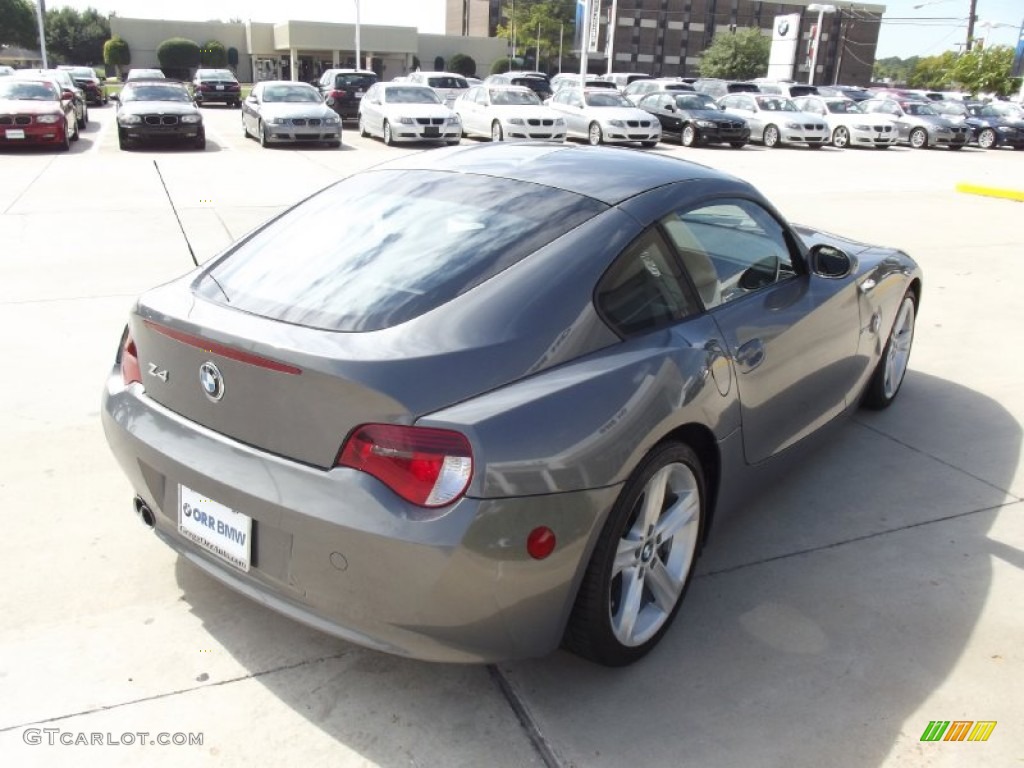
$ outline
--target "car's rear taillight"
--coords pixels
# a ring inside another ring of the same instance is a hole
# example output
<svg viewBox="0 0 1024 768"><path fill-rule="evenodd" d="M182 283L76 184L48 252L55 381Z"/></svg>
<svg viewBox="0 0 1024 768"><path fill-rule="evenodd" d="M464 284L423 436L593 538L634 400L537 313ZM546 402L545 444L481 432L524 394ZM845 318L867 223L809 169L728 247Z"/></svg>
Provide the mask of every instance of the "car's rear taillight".
<svg viewBox="0 0 1024 768"><path fill-rule="evenodd" d="M141 382L141 372L136 345L130 331L126 327L120 352L120 364L123 382L126 386L134 382Z"/></svg>
<svg viewBox="0 0 1024 768"><path fill-rule="evenodd" d="M460 433L448 430L398 425L368 424L356 428L346 441L338 457L337 464L366 472L375 477L404 499L419 506L435 508L450 504L464 494L471 480L473 467L472 451L468 439Z"/></svg>
<svg viewBox="0 0 1024 768"><path fill-rule="evenodd" d="M348 96L347 91L340 89L336 89L331 91L330 96L336 99L342 99Z"/></svg>

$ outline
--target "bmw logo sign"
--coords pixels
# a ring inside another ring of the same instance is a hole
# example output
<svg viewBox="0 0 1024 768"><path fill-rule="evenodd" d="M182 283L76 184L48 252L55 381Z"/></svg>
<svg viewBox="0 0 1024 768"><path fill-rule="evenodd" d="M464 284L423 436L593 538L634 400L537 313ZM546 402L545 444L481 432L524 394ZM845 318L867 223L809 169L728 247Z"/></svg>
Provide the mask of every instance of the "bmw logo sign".
<svg viewBox="0 0 1024 768"><path fill-rule="evenodd" d="M783 18L778 22L777 29L779 36L785 37L789 30L789 19Z"/></svg>
<svg viewBox="0 0 1024 768"><path fill-rule="evenodd" d="M222 375L217 366L212 362L207 361L200 366L199 373L199 378L202 389L209 399L215 402L220 400L224 394L225 388Z"/></svg>

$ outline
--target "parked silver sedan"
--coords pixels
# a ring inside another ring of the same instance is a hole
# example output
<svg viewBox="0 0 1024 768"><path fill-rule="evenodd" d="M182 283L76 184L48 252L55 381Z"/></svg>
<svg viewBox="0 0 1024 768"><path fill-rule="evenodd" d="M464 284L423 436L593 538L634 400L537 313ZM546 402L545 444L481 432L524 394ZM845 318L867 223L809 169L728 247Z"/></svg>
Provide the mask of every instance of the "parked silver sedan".
<svg viewBox="0 0 1024 768"><path fill-rule="evenodd" d="M255 136L264 148L273 143L300 143L323 142L338 148L342 142L342 131L341 118L325 104L319 91L311 85L290 81L264 81L255 85L251 93L242 103L241 117L243 133L246 137Z"/></svg>
<svg viewBox="0 0 1024 768"><path fill-rule="evenodd" d="M830 141L829 127L821 117L800 111L789 97L740 92L722 96L717 103L724 112L743 117L750 127L752 141L763 143L765 147L772 148L782 144L805 144L810 148L819 149Z"/></svg>
<svg viewBox="0 0 1024 768"><path fill-rule="evenodd" d="M477 662L548 653L560 645L607 666L631 664L657 645L678 613L704 543L726 513L757 498L757 481L779 483L793 447L863 404L882 409L895 401L907 372L922 287L922 272L908 255L792 225L751 185L702 165L620 148L499 142L413 153L340 180L275 218L194 271L144 293L133 306L104 386L101 414L106 437L133 491L135 515L186 562L263 605L358 644L401 655L443 661Z"/></svg>
<svg viewBox="0 0 1024 768"><path fill-rule="evenodd" d="M441 141L454 145L461 141L462 127L458 117L441 99L432 87L405 82L378 82L370 87L360 101L358 110L359 132L362 137L379 136L387 146L396 142Z"/></svg>
<svg viewBox="0 0 1024 768"><path fill-rule="evenodd" d="M493 141L516 140L537 140L563 142L566 137L566 125L563 116L547 106L543 105L534 91L526 86L492 85L484 84L469 89L455 101L454 108L460 119L466 136L488 137Z"/></svg>
<svg viewBox="0 0 1024 768"><path fill-rule="evenodd" d="M886 115L892 119L896 128L898 142L909 144L912 148L919 149L937 146L943 146L953 150L959 150L967 145L972 135L971 128L940 115L930 103L891 98L875 98L861 102L860 107L869 115Z"/></svg>
<svg viewBox="0 0 1024 768"><path fill-rule="evenodd" d="M897 133L893 118L880 113L867 115L857 102L851 99L839 97L806 96L793 99L795 105L801 111L817 115L825 120L829 128L833 146L844 148L848 146L873 147L885 150L897 142Z"/></svg>
<svg viewBox="0 0 1024 768"><path fill-rule="evenodd" d="M646 147L654 147L661 139L662 131L660 122L648 112L637 107L619 92L600 88L596 89L572 87L562 87L548 102L549 106L564 117L566 123L567 137L585 139L592 145L607 143L640 143Z"/></svg>

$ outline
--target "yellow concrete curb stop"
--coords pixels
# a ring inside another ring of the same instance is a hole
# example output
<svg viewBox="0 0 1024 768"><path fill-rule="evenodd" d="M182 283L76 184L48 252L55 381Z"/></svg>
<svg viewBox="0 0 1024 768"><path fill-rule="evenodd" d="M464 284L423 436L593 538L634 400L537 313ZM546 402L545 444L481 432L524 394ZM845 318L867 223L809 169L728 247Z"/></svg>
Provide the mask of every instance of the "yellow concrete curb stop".
<svg viewBox="0 0 1024 768"><path fill-rule="evenodd" d="M965 183L957 183L955 186L956 191L964 193L1012 200L1020 202L1024 202L1024 191L998 188Z"/></svg>

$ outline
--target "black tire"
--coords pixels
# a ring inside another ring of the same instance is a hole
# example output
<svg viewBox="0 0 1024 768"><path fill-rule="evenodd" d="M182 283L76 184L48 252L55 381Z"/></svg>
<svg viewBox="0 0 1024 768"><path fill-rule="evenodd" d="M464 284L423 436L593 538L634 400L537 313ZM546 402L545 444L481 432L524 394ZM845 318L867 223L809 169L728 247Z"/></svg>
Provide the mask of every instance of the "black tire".
<svg viewBox="0 0 1024 768"><path fill-rule="evenodd" d="M914 128L909 135L909 142L911 147L917 149L923 149L928 147L928 138L927 131L923 128Z"/></svg>
<svg viewBox="0 0 1024 768"><path fill-rule="evenodd" d="M492 124L491 129L491 142L500 142L504 140L502 127L499 121L495 120Z"/></svg>
<svg viewBox="0 0 1024 768"><path fill-rule="evenodd" d="M981 148L986 149L993 148L996 144L997 137L995 131L990 128L985 128L978 134L978 144Z"/></svg>
<svg viewBox="0 0 1024 768"><path fill-rule="evenodd" d="M844 148L849 145L850 137L849 130L844 126L837 126L833 133L831 141L833 145L838 148Z"/></svg>
<svg viewBox="0 0 1024 768"><path fill-rule="evenodd" d="M342 144L342 140L333 140L326 143L331 148L336 148L334 149L340 148Z"/></svg>
<svg viewBox="0 0 1024 768"><path fill-rule="evenodd" d="M360 116L358 119L358 130L360 137L364 138L369 137L369 133L365 129L363 118Z"/></svg>
<svg viewBox="0 0 1024 768"><path fill-rule="evenodd" d="M128 150L130 147L130 141L125 132L121 128L118 131L118 142L120 150Z"/></svg>
<svg viewBox="0 0 1024 768"><path fill-rule="evenodd" d="M879 145L875 145L875 149L882 150L887 150L889 149L891 145L887 144L883 144Z"/></svg>
<svg viewBox="0 0 1024 768"><path fill-rule="evenodd" d="M588 128L588 143L593 146L597 146L603 143L603 133L600 125L596 122L592 122Z"/></svg>
<svg viewBox="0 0 1024 768"><path fill-rule="evenodd" d="M270 142L267 140L265 130L264 124L262 120L260 120L257 125L257 137L260 143L261 147L266 148L270 147Z"/></svg>
<svg viewBox="0 0 1024 768"><path fill-rule="evenodd" d="M88 123L88 117L87 110L83 110L83 113L81 119L77 119L77 125L79 129L86 128Z"/></svg>
<svg viewBox="0 0 1024 768"><path fill-rule="evenodd" d="M704 476L699 458L686 444L667 442L657 446L640 462L627 481L606 520L584 575L563 639L563 645L572 652L605 666L623 666L639 660L658 643L671 624L684 598L700 548L706 514L706 497ZM648 486L662 485L663 497L659 508L651 508L646 520L641 520ZM615 573L616 554L625 540L628 548L635 540L634 562ZM666 539L659 532L660 524L672 520L678 525ZM623 642L621 635L624 631L633 637L636 631L636 642ZM635 614L625 627L619 625L634 609ZM632 595L637 599L632 611L626 603ZM685 503L696 493L696 506ZM676 510L676 515L663 516L666 510ZM663 593L659 601L655 591ZM669 606L662 603L674 600Z"/></svg>
<svg viewBox="0 0 1024 768"><path fill-rule="evenodd" d="M205 131L201 130L193 143L193 147L198 150L205 150L206 146Z"/></svg>
<svg viewBox="0 0 1024 768"><path fill-rule="evenodd" d="M810 149L818 150L823 149L824 143L820 142L808 142L806 146Z"/></svg>
<svg viewBox="0 0 1024 768"><path fill-rule="evenodd" d="M249 132L243 114L241 122L243 133L243 137L247 139L251 137Z"/></svg>
<svg viewBox="0 0 1024 768"><path fill-rule="evenodd" d="M449 140L445 143L449 146L458 146L461 142L461 140L457 139L453 140Z"/></svg>
<svg viewBox="0 0 1024 768"><path fill-rule="evenodd" d="M74 131L71 137L71 142L77 142L80 138L80 130L76 122L74 127Z"/></svg>
<svg viewBox="0 0 1024 768"><path fill-rule="evenodd" d="M683 126L680 137L680 142L682 146L689 147L695 146L699 143L699 139L696 128L692 124L688 123Z"/></svg>
<svg viewBox="0 0 1024 768"><path fill-rule="evenodd" d="M394 143L390 123L386 120L385 120L382 127L383 143L388 146L392 146Z"/></svg>
<svg viewBox="0 0 1024 768"><path fill-rule="evenodd" d="M963 149L965 145L959 144L955 145L950 145L948 146L949 150L954 151L958 151Z"/></svg>
<svg viewBox="0 0 1024 768"><path fill-rule="evenodd" d="M779 129L774 124L770 124L765 127L762 137L765 148L774 148L779 144L780 136Z"/></svg>
<svg viewBox="0 0 1024 768"><path fill-rule="evenodd" d="M880 410L888 407L896 398L904 380L911 351L916 320L916 298L913 291L908 291L901 301L884 349L865 391L862 403L865 407L874 410ZM909 312L909 326L906 321L905 312Z"/></svg>
<svg viewBox="0 0 1024 768"><path fill-rule="evenodd" d="M57 150L61 152L66 152L70 150L70 140L67 134L67 127L65 124L62 131L62 141L57 145ZM77 130L77 124L76 126L76 132Z"/></svg>
<svg viewBox="0 0 1024 768"><path fill-rule="evenodd" d="M740 149L746 146L747 142L738 141L736 142L730 142L731 147L736 149Z"/></svg>

